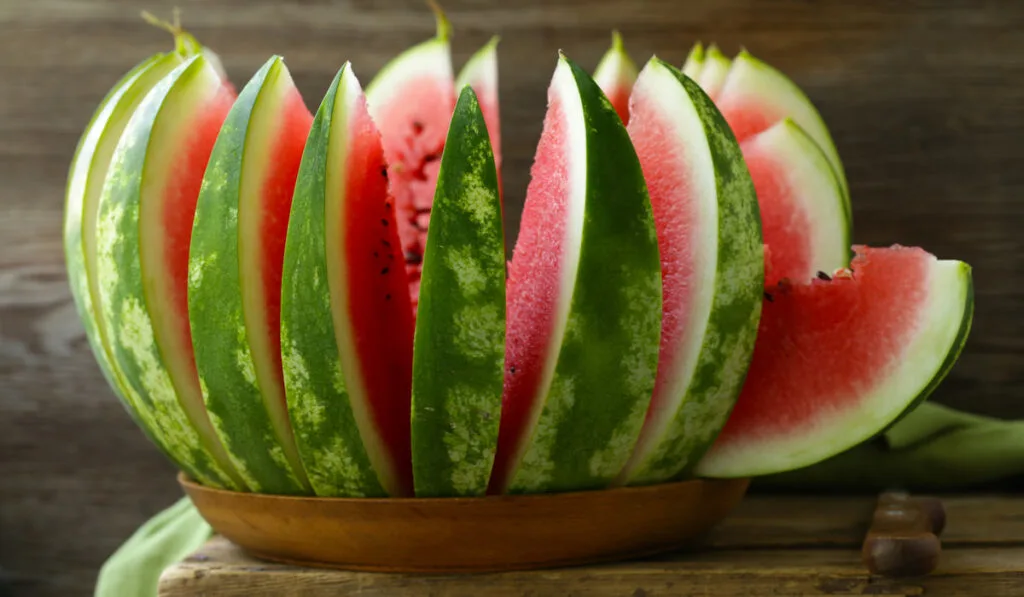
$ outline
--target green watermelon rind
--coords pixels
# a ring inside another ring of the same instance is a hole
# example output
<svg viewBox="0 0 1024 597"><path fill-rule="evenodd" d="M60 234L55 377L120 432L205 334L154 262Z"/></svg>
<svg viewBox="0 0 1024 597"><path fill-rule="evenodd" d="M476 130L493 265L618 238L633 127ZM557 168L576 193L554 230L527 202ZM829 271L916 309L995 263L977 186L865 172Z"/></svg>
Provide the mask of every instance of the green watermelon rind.
<svg viewBox="0 0 1024 597"><path fill-rule="evenodd" d="M645 454L636 454L622 476L628 485L644 485L664 482L688 474L707 450L724 426L740 392L752 357L763 301L764 259L760 218L756 193L737 140L713 102L697 83L660 59L653 58L647 68L652 69L651 76L659 76L669 84L681 86L687 97L687 109L696 112L714 169L717 241L713 291L708 312L701 314L703 334L697 338L700 348L683 396L672 415L651 443L643 442Z"/></svg>
<svg viewBox="0 0 1024 597"><path fill-rule="evenodd" d="M307 494L312 492L291 437L282 437L278 427L271 418L265 394L260 387L249 339L242 294L240 239L241 191L252 126L262 100L273 94L277 86L287 82L283 61L278 55L265 62L242 90L224 122L210 157L197 202L189 259L188 302L194 352L204 400L212 422L235 466L249 487L255 492L285 495Z"/></svg>
<svg viewBox="0 0 1024 597"><path fill-rule="evenodd" d="M292 421L298 450L313 489L320 497L384 497L389 495L371 461L352 407L348 381L345 376L333 316L329 277L327 209L328 195L328 174L330 169L343 167L345 146L348 135L350 89L345 77L351 77L351 65L346 63L337 73L318 109L304 150L297 178L289 222L283 268L281 314L282 358L288 412Z"/></svg>
<svg viewBox="0 0 1024 597"><path fill-rule="evenodd" d="M786 185L791 189L799 190L798 194L807 200L802 204L812 225L807 232L812 238L811 255L817 259L805 280L792 280L796 282L808 282L818 270L830 275L835 270L849 266L851 255L852 224L849 218L842 187L834 168L821 148L807 132L793 118L785 118L766 130L745 140L740 147L747 151L755 144L768 145L761 150L774 157L775 163L783 165L780 174L785 177Z"/></svg>
<svg viewBox="0 0 1024 597"><path fill-rule="evenodd" d="M504 380L505 353L506 263L502 213L496 167L483 114L471 86L463 87L455 108L441 160L424 260L413 356L412 431L413 472L416 497L480 496L486 493L496 451Z"/></svg>
<svg viewBox="0 0 1024 597"><path fill-rule="evenodd" d="M929 305L923 309L924 319L917 324L913 344L902 353L894 372L888 374L861 402L855 411L845 411L833 422L822 424L818 435L802 436L789 447L782 442L754 442L747 446L708 453L695 470L698 476L706 478L733 478L763 476L811 466L879 435L927 399L949 373L962 351L971 328L974 308L974 292L970 266L960 261L934 259L930 265Z"/></svg>
<svg viewBox="0 0 1024 597"><path fill-rule="evenodd" d="M114 153L100 200L97 233L97 280L106 331L115 365L129 389L128 396L140 398L136 411L139 417L189 474L201 482L218 487L238 488L245 486L237 477L207 422L190 417L178 397L153 336L153 325L149 315L139 252L139 214L143 180L150 163L150 140L161 116L171 106L201 101L202 79L210 68L201 54L186 61L157 83L138 107L125 129ZM166 126L188 126L178 120Z"/></svg>
<svg viewBox="0 0 1024 597"><path fill-rule="evenodd" d="M625 127L606 97L590 76L562 54L552 83L561 95L568 120L569 146L581 160L585 178L569 184L584 184L585 199L579 216L570 217L567 244L579 243L578 265L570 279L568 315L556 327L552 348L558 358L550 383L541 388L540 413L525 442L521 458L513 467L507 489L511 493L532 493L607 488L627 461L638 438L651 397L657 363L661 323L661 284L660 261L652 210L640 164ZM570 165L570 173L582 165Z"/></svg>
<svg viewBox="0 0 1024 597"><path fill-rule="evenodd" d="M825 153L831 163L840 183L849 219L852 221L852 214L849 189L842 162L827 125L817 109L800 87L788 77L777 69L753 56L750 52L744 49L740 51L734 59L729 75L720 95L722 98L734 87L739 87L753 96L768 100L783 108L783 113L798 123L816 142Z"/></svg>

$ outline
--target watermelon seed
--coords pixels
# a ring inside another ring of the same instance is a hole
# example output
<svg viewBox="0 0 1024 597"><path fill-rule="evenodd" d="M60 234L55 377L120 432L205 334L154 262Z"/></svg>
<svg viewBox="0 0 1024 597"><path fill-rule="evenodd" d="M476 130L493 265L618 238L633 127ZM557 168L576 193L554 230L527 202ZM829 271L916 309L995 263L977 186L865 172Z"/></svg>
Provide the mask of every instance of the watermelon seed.
<svg viewBox="0 0 1024 597"><path fill-rule="evenodd" d="M394 260L394 255L393 253L389 253L388 256L389 260Z"/></svg>
<svg viewBox="0 0 1024 597"><path fill-rule="evenodd" d="M389 224L388 220L382 217L381 222L384 226L388 226Z"/></svg>
<svg viewBox="0 0 1024 597"><path fill-rule="evenodd" d="M388 171L386 166L382 166L381 170L381 174L386 181L388 178Z"/></svg>
<svg viewBox="0 0 1024 597"><path fill-rule="evenodd" d="M391 297L391 294L389 293L385 295L385 299L386 301L390 301Z"/></svg>
<svg viewBox="0 0 1024 597"><path fill-rule="evenodd" d="M385 203L385 209L387 210L391 210L392 206L390 202L391 201L389 201Z"/></svg>
<svg viewBox="0 0 1024 597"><path fill-rule="evenodd" d="M766 292L764 292L764 298L770 302L773 302L773 297L770 293Z"/></svg>
<svg viewBox="0 0 1024 597"><path fill-rule="evenodd" d="M516 370L515 366L510 366L510 374L515 374Z"/></svg>
<svg viewBox="0 0 1024 597"><path fill-rule="evenodd" d="M412 264L417 264L421 262L421 256L415 252L407 251L404 254L405 262Z"/></svg>
<svg viewBox="0 0 1024 597"><path fill-rule="evenodd" d="M817 273L817 277L822 280L825 281L831 281L832 279L829 275L822 271L818 271Z"/></svg>
<svg viewBox="0 0 1024 597"><path fill-rule="evenodd" d="M413 121L412 125L414 134L418 135L422 133L424 126L420 121Z"/></svg>
<svg viewBox="0 0 1024 597"><path fill-rule="evenodd" d="M389 271L389 267L384 267L383 269L382 267L381 273L382 275L386 275Z"/></svg>
<svg viewBox="0 0 1024 597"><path fill-rule="evenodd" d="M375 251L373 253L374 258L375 258L379 257L378 253L379 252Z"/></svg>
<svg viewBox="0 0 1024 597"><path fill-rule="evenodd" d="M382 239L382 241L381 241L384 246L386 246L390 247L390 243L386 239Z"/></svg>

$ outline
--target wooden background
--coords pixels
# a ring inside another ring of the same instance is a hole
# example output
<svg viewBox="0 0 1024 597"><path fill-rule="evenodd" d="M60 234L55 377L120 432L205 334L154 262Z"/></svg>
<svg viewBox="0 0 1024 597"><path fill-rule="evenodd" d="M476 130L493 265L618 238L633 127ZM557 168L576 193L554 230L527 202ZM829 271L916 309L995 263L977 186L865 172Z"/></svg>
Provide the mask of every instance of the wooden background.
<svg viewBox="0 0 1024 597"><path fill-rule="evenodd" d="M1024 2L969 0L831 0L563 0L444 0L455 29L456 68L495 31L503 35L500 53L502 111L510 233L514 230L545 105L545 90L559 48L590 69L608 45L610 28L620 28L635 59L642 62L652 53L679 64L695 39L716 40L731 54L742 45L790 74L816 102L829 125L845 163L852 190L857 243L923 245L940 256L963 259L974 265L978 309L968 349L935 399L979 412L1024 417L1022 387L1024 244ZM17 595L89 595L97 566L141 521L180 496L169 468L138 432L105 386L87 348L65 284L60 229L65 172L80 131L108 87L137 60L168 47L168 37L138 20L140 8L169 17L172 3L137 0L0 0L0 567L13 578ZM308 104L316 106L336 69L348 58L365 84L389 56L433 34L432 18L420 0L208 0L180 2L187 26L220 54L239 87L272 52L284 55Z"/></svg>

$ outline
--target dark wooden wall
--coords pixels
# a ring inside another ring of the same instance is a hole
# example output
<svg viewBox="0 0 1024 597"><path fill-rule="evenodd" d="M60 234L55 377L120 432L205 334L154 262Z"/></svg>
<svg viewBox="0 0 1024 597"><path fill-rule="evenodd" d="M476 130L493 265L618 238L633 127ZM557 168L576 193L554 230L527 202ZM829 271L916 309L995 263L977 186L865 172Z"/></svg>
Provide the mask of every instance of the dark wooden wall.
<svg viewBox="0 0 1024 597"><path fill-rule="evenodd" d="M832 130L852 183L856 242L921 244L942 257L962 258L974 266L978 308L969 348L935 399L977 411L1024 418L1022 354L1024 350L1024 239L1024 2L969 0L831 0L563 0L444 0L454 25L457 66L494 32L501 33L500 68L510 232L514 230L543 113L546 87L559 48L590 69L607 46L611 27L621 28L633 57L642 62L652 53L679 64L695 39L716 40L730 53L743 46L789 73L817 103ZM170 467L149 447L105 386L89 354L66 287L60 232L65 171L80 131L108 87L137 60L167 47L168 37L138 20L142 7L169 16L173 4L142 0L0 0L0 567L13 574L20 595L89 595L97 566L141 521L179 496ZM337 67L350 58L365 84L389 56L433 33L432 18L420 0L188 0L180 2L187 26L220 53L234 81L241 86L271 53L283 54L309 104L315 107Z"/></svg>

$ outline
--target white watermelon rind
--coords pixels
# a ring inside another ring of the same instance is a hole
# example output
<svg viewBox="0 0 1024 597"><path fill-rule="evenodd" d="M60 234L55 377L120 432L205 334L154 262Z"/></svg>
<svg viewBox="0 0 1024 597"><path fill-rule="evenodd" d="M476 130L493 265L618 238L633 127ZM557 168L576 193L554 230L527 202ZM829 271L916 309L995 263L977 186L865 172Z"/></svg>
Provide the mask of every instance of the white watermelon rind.
<svg viewBox="0 0 1024 597"><path fill-rule="evenodd" d="M705 60L705 50L702 42L697 42L692 47L687 56L681 69L682 73L695 81L699 79L699 76L704 66Z"/></svg>
<svg viewBox="0 0 1024 597"><path fill-rule="evenodd" d="M704 53L702 64L699 74L694 78L711 98L716 98L729 75L733 61L723 54L716 44L711 44Z"/></svg>
<svg viewBox="0 0 1024 597"><path fill-rule="evenodd" d="M704 457L695 470L698 476L708 478L754 477L798 469L815 464L866 441L884 431L928 397L947 375L957 360L966 342L973 318L974 296L971 267L962 261L940 260L933 257L929 265L927 305L922 307L911 340L889 372L863 396L855 397L856 408L835 411L831 420L823 418L815 429L794 433L791 437L774 441L765 441L753 435L748 443L733 443L721 449L717 446Z"/></svg>
<svg viewBox="0 0 1024 597"><path fill-rule="evenodd" d="M639 73L638 68L625 49L623 39L619 31L613 29L611 45L599 61L592 78L603 90L620 89L631 89Z"/></svg>
<svg viewBox="0 0 1024 597"><path fill-rule="evenodd" d="M658 103L663 114L675 114L678 141L688 146L685 156L697 166L693 196L709 203L698 207L705 220L695 224L702 253L715 257L713 262L694 264L697 288L689 321L695 325L687 331L690 345L679 354L683 362L658 364L682 371L666 389L667 398L661 419L649 419L637 447L616 482L634 485L658 484L681 476L693 468L725 424L742 387L752 355L761 310L764 275L764 255L756 193L739 146L725 120L699 85L662 60L653 57L645 69L652 102Z"/></svg>

